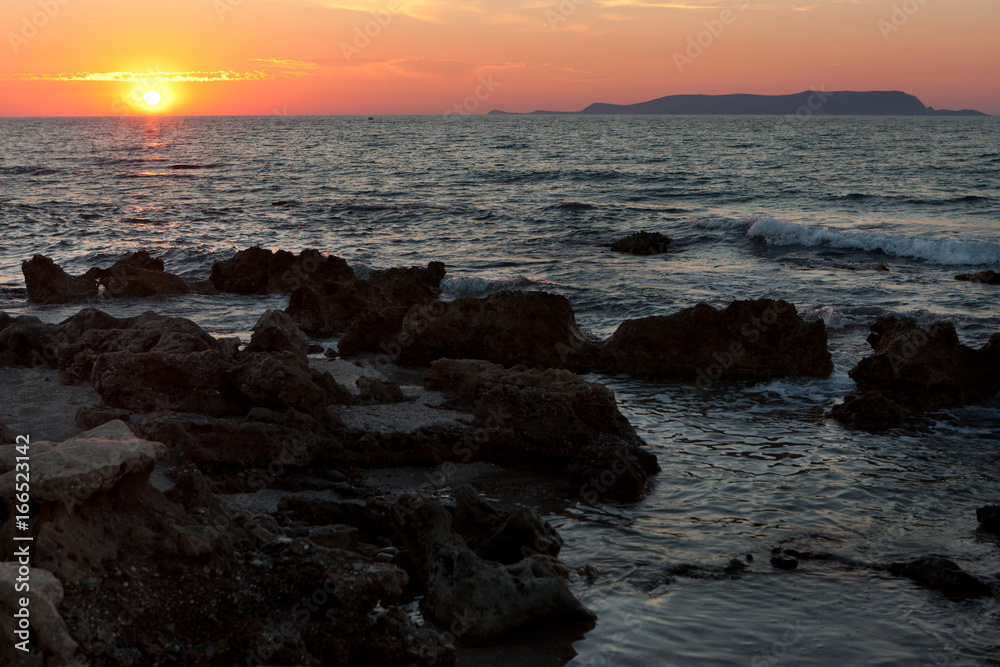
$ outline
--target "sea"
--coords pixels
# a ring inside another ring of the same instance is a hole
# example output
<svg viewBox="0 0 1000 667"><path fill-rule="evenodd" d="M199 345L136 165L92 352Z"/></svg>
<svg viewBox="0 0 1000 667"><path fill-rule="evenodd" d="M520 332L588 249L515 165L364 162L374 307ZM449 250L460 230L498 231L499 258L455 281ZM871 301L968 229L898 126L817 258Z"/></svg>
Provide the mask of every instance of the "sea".
<svg viewBox="0 0 1000 667"><path fill-rule="evenodd" d="M847 372L870 351L865 337L877 316L953 321L963 341L978 348L1000 329L1000 286L955 281L955 274L1000 268L1000 118L665 116L416 116L300 117L278 115L255 117L0 118L0 309L58 323L80 305L39 306L27 302L19 263L37 253L47 255L75 275L145 249L185 278L206 278L213 263L251 245L294 251L312 248L344 257L362 277L375 268L445 262L444 297L483 296L502 290L543 290L567 296L583 329L607 337L625 319L672 313L701 302L721 308L736 299L785 298L808 320L825 320L836 369L831 378L716 384L704 392L682 384L599 374L587 376L614 389L621 410L657 455L663 469L644 501L632 504L588 502L517 472L486 483L486 495L537 507L567 541L561 556L574 571L572 590L600 616L594 629L570 637L545 630L496 649L462 649L460 665L687 666L963 666L1000 664L1000 604L996 599L956 601L875 568L847 563L883 564L928 555L946 556L980 577L1000 574L1000 541L977 532L976 507L999 503L1000 401L927 415L880 435L844 429L827 412L854 388ZM220 295L101 301L100 307L120 317L149 310L191 318L213 334L246 336L262 311L287 305L287 296ZM673 240L666 255L643 257L611 253L605 244L637 230L664 232ZM796 571L775 570L768 561L773 548L833 553L836 560L802 561ZM741 577L719 574L733 558L748 564Z"/></svg>

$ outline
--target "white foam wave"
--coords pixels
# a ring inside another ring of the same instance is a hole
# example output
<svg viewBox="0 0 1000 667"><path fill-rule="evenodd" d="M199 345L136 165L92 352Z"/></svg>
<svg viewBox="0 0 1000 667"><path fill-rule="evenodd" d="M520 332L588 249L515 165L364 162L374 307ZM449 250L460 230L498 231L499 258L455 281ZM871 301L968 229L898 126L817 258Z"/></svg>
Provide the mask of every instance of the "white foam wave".
<svg viewBox="0 0 1000 667"><path fill-rule="evenodd" d="M994 265L1000 263L1000 242L992 240L958 239L940 237L914 236L868 231L849 231L786 222L772 218L763 218L754 222L747 232L747 237L764 239L768 244L783 246L798 245L809 247L819 246L877 252L892 256L923 260L937 265Z"/></svg>
<svg viewBox="0 0 1000 667"><path fill-rule="evenodd" d="M758 216L748 216L734 219L732 218L702 218L695 220L693 226L698 229L713 230L745 229L750 227L762 218Z"/></svg>
<svg viewBox="0 0 1000 667"><path fill-rule="evenodd" d="M445 278L441 284L442 294L447 298L476 297L482 297L505 290L525 290L538 284L528 278L518 277L507 279L489 279L472 276L453 276Z"/></svg>

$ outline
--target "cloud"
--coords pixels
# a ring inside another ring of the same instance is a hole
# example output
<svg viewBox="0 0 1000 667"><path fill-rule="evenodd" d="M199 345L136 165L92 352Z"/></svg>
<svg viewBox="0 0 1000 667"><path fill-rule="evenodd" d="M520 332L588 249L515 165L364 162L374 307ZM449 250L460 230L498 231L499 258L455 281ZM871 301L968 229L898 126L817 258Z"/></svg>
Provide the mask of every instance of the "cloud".
<svg viewBox="0 0 1000 667"><path fill-rule="evenodd" d="M289 71L276 72L219 70L215 71L168 72L130 72L126 71L110 72L69 72L46 74L0 74L0 80L13 81L81 81L104 82L223 82L254 81L297 78L309 75L305 72Z"/></svg>

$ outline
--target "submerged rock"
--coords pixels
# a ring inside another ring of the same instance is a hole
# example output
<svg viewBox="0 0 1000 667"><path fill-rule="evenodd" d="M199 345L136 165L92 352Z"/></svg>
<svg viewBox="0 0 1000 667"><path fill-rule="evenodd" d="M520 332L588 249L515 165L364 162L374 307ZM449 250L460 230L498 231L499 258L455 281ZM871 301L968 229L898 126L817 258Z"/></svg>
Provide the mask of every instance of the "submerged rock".
<svg viewBox="0 0 1000 667"><path fill-rule="evenodd" d="M352 280L355 276L353 271L342 258L334 255L324 256L317 250L304 250L297 256L285 250L269 251L256 246L238 252L233 257L213 264L210 280L219 291L240 294L260 294L287 293L306 285L320 287L327 282L338 282Z"/></svg>
<svg viewBox="0 0 1000 667"><path fill-rule="evenodd" d="M869 430L877 430L900 424L907 416L984 401L1000 393L1000 334L994 334L986 345L977 350L961 344L952 323L938 322L923 328L912 319L888 317L876 319L868 340L874 351L872 355L861 360L849 374L861 392L859 397L848 399L830 414L847 426Z"/></svg>
<svg viewBox="0 0 1000 667"><path fill-rule="evenodd" d="M779 300L762 299L749 301L735 301L721 311L703 303L668 316L657 316L624 321L603 347L607 365L614 371L694 381L699 388L706 389L718 380L767 380L785 377L828 377L833 369L832 358L827 346L827 333L823 320L808 323L799 316L793 304Z"/></svg>
<svg viewBox="0 0 1000 667"><path fill-rule="evenodd" d="M637 255L651 255L665 253L671 241L669 237L660 233L641 231L627 236L610 244L611 251L629 253Z"/></svg>
<svg viewBox="0 0 1000 667"><path fill-rule="evenodd" d="M98 294L98 284L92 276L71 276L49 258L42 255L35 255L32 259L22 262L22 272L24 276L29 300L37 303L50 304L67 303L95 299Z"/></svg>
<svg viewBox="0 0 1000 667"><path fill-rule="evenodd" d="M993 285L1000 284L1000 273L992 270L987 270L973 274L959 274L955 276L955 280L980 283Z"/></svg>
<svg viewBox="0 0 1000 667"><path fill-rule="evenodd" d="M984 597L992 594L994 589L987 583L967 573L951 560L940 557L924 557L905 562L891 563L888 568L893 575L909 578L922 585L939 590L952 599L959 600Z"/></svg>
<svg viewBox="0 0 1000 667"><path fill-rule="evenodd" d="M1000 534L1000 505L987 505L976 510L976 516L982 530L996 534Z"/></svg>

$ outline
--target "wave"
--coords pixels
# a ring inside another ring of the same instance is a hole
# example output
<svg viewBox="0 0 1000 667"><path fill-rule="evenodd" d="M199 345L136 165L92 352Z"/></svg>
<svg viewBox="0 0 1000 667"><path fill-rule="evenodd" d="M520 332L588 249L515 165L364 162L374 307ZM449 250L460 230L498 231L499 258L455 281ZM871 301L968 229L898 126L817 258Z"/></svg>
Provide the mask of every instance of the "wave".
<svg viewBox="0 0 1000 667"><path fill-rule="evenodd" d="M939 265L979 265L1000 263L1000 243L992 240L958 239L938 237L914 236L867 231L847 231L785 222L772 218L761 218L753 222L746 233L748 237L764 240L770 245L784 246L797 245L808 247L824 246L832 248L879 252L891 256L922 260Z"/></svg>
<svg viewBox="0 0 1000 667"><path fill-rule="evenodd" d="M552 208L574 211L591 210L598 207L594 204L569 200L563 200Z"/></svg>
<svg viewBox="0 0 1000 667"><path fill-rule="evenodd" d="M471 276L460 277L452 276L444 279L441 284L442 295L447 298L482 297L505 290L524 291L540 285L540 283L524 277L517 277L509 279L489 279Z"/></svg>
<svg viewBox="0 0 1000 667"><path fill-rule="evenodd" d="M695 220L693 224L695 228L707 230L718 230L749 229L754 223L765 218L758 216L735 218L700 218Z"/></svg>
<svg viewBox="0 0 1000 667"><path fill-rule="evenodd" d="M19 176L17 175L38 176L52 175L58 173L57 170L49 169L44 167L25 165L18 165L9 167L0 167L0 175Z"/></svg>

